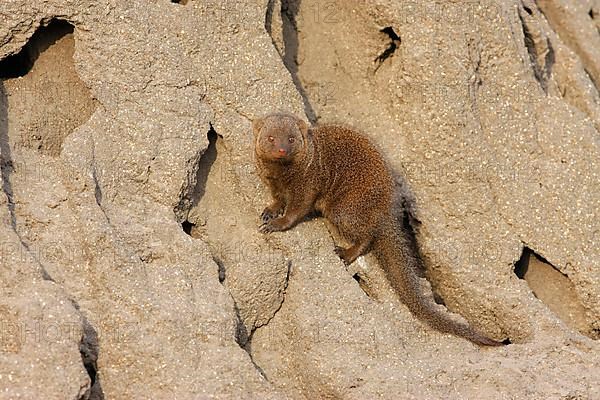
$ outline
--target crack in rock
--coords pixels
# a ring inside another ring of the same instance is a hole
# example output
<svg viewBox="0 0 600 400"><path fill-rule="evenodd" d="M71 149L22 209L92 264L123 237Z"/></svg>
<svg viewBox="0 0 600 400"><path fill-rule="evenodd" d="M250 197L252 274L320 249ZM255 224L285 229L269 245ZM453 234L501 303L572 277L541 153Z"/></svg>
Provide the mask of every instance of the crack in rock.
<svg viewBox="0 0 600 400"><path fill-rule="evenodd" d="M390 40L388 46L374 61L376 65L374 73L376 72L387 59L392 57L398 48L401 43L401 39L399 35L397 35L393 28L389 26L380 30L380 32L388 36Z"/></svg>
<svg viewBox="0 0 600 400"><path fill-rule="evenodd" d="M270 0L267 6L267 10L265 16L265 27L272 40L274 45L281 57L284 65L291 75L294 84L303 101L305 113L309 121L313 123L317 121L317 116L309 98L308 93L301 80L298 73L299 36L297 16L299 11L300 4L300 0L280 0L280 12L282 35L282 43L278 44L276 39L273 34L273 22L277 0Z"/></svg>
<svg viewBox="0 0 600 400"><path fill-rule="evenodd" d="M238 343L242 349L244 349L249 356L251 361L254 366L264 379L270 382L262 367L254 360L252 353L252 338L254 334L259 328L266 327L275 317L282 308L285 301L287 289L289 282L292 266L291 260L288 260L287 265L287 271L282 292L282 298L278 307L266 322L253 328L249 335L247 335L246 342L242 345L239 341ZM237 305L235 307L238 319L238 323L243 326L244 333L246 333L246 329L238 310ZM235 299L230 292L230 295L235 305Z"/></svg>
<svg viewBox="0 0 600 400"><path fill-rule="evenodd" d="M552 74L552 68L555 62L555 52L549 38L544 35L533 16L533 11L524 5L523 8L525 15L519 7L518 14L523 31L524 39L524 43L529 55L531 67L536 79L546 94L548 94L548 84Z"/></svg>

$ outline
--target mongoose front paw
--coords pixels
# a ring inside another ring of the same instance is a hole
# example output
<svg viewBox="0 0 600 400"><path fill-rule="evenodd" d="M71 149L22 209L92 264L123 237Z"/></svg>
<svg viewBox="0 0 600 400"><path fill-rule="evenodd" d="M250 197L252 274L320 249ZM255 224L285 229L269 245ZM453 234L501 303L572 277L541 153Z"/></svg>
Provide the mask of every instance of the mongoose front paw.
<svg viewBox="0 0 600 400"><path fill-rule="evenodd" d="M287 229L286 224L287 222L285 218L281 217L276 217L278 218L273 218L263 223L259 227L259 231L262 233L268 233L280 231Z"/></svg>
<svg viewBox="0 0 600 400"><path fill-rule="evenodd" d="M261 215L261 220L263 224L268 222L274 218L278 217L282 213L283 209L274 210L270 207L266 207L263 211Z"/></svg>

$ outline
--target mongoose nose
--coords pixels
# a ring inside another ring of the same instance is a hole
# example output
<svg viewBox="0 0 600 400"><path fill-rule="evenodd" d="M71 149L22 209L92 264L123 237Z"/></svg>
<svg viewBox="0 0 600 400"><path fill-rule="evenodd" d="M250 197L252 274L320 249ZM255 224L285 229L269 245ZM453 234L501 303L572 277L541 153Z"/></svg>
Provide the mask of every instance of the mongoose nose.
<svg viewBox="0 0 600 400"><path fill-rule="evenodd" d="M280 155L286 155L287 151L284 149L280 148L278 151Z"/></svg>

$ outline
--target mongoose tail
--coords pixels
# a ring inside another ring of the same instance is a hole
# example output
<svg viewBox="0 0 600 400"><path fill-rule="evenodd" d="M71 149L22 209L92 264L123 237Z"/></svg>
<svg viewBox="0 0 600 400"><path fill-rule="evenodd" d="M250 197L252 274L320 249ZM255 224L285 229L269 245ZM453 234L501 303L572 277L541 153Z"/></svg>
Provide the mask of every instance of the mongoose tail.
<svg viewBox="0 0 600 400"><path fill-rule="evenodd" d="M405 231L400 228L389 228L384 230L373 243L372 250L393 288L402 301L414 315L421 319L433 328L444 333L448 333L465 338L479 345L490 346L503 346L504 343L490 339L477 332L467 324L459 322L453 319L446 313L438 309L432 301L425 296L421 291L417 270L420 260L410 251L411 245Z"/></svg>

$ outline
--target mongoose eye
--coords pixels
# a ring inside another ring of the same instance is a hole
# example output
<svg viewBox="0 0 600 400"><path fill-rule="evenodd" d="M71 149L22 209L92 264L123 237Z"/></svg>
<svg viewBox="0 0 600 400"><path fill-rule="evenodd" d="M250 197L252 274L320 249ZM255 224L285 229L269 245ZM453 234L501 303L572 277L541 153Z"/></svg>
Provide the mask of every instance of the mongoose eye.
<svg viewBox="0 0 600 400"><path fill-rule="evenodd" d="M273 142L274 141L274 137L273 136L269 136L268 139L269 142Z"/></svg>
<svg viewBox="0 0 600 400"><path fill-rule="evenodd" d="M293 137L291 137L288 139L289 143L294 143L295 142L295 138Z"/></svg>

